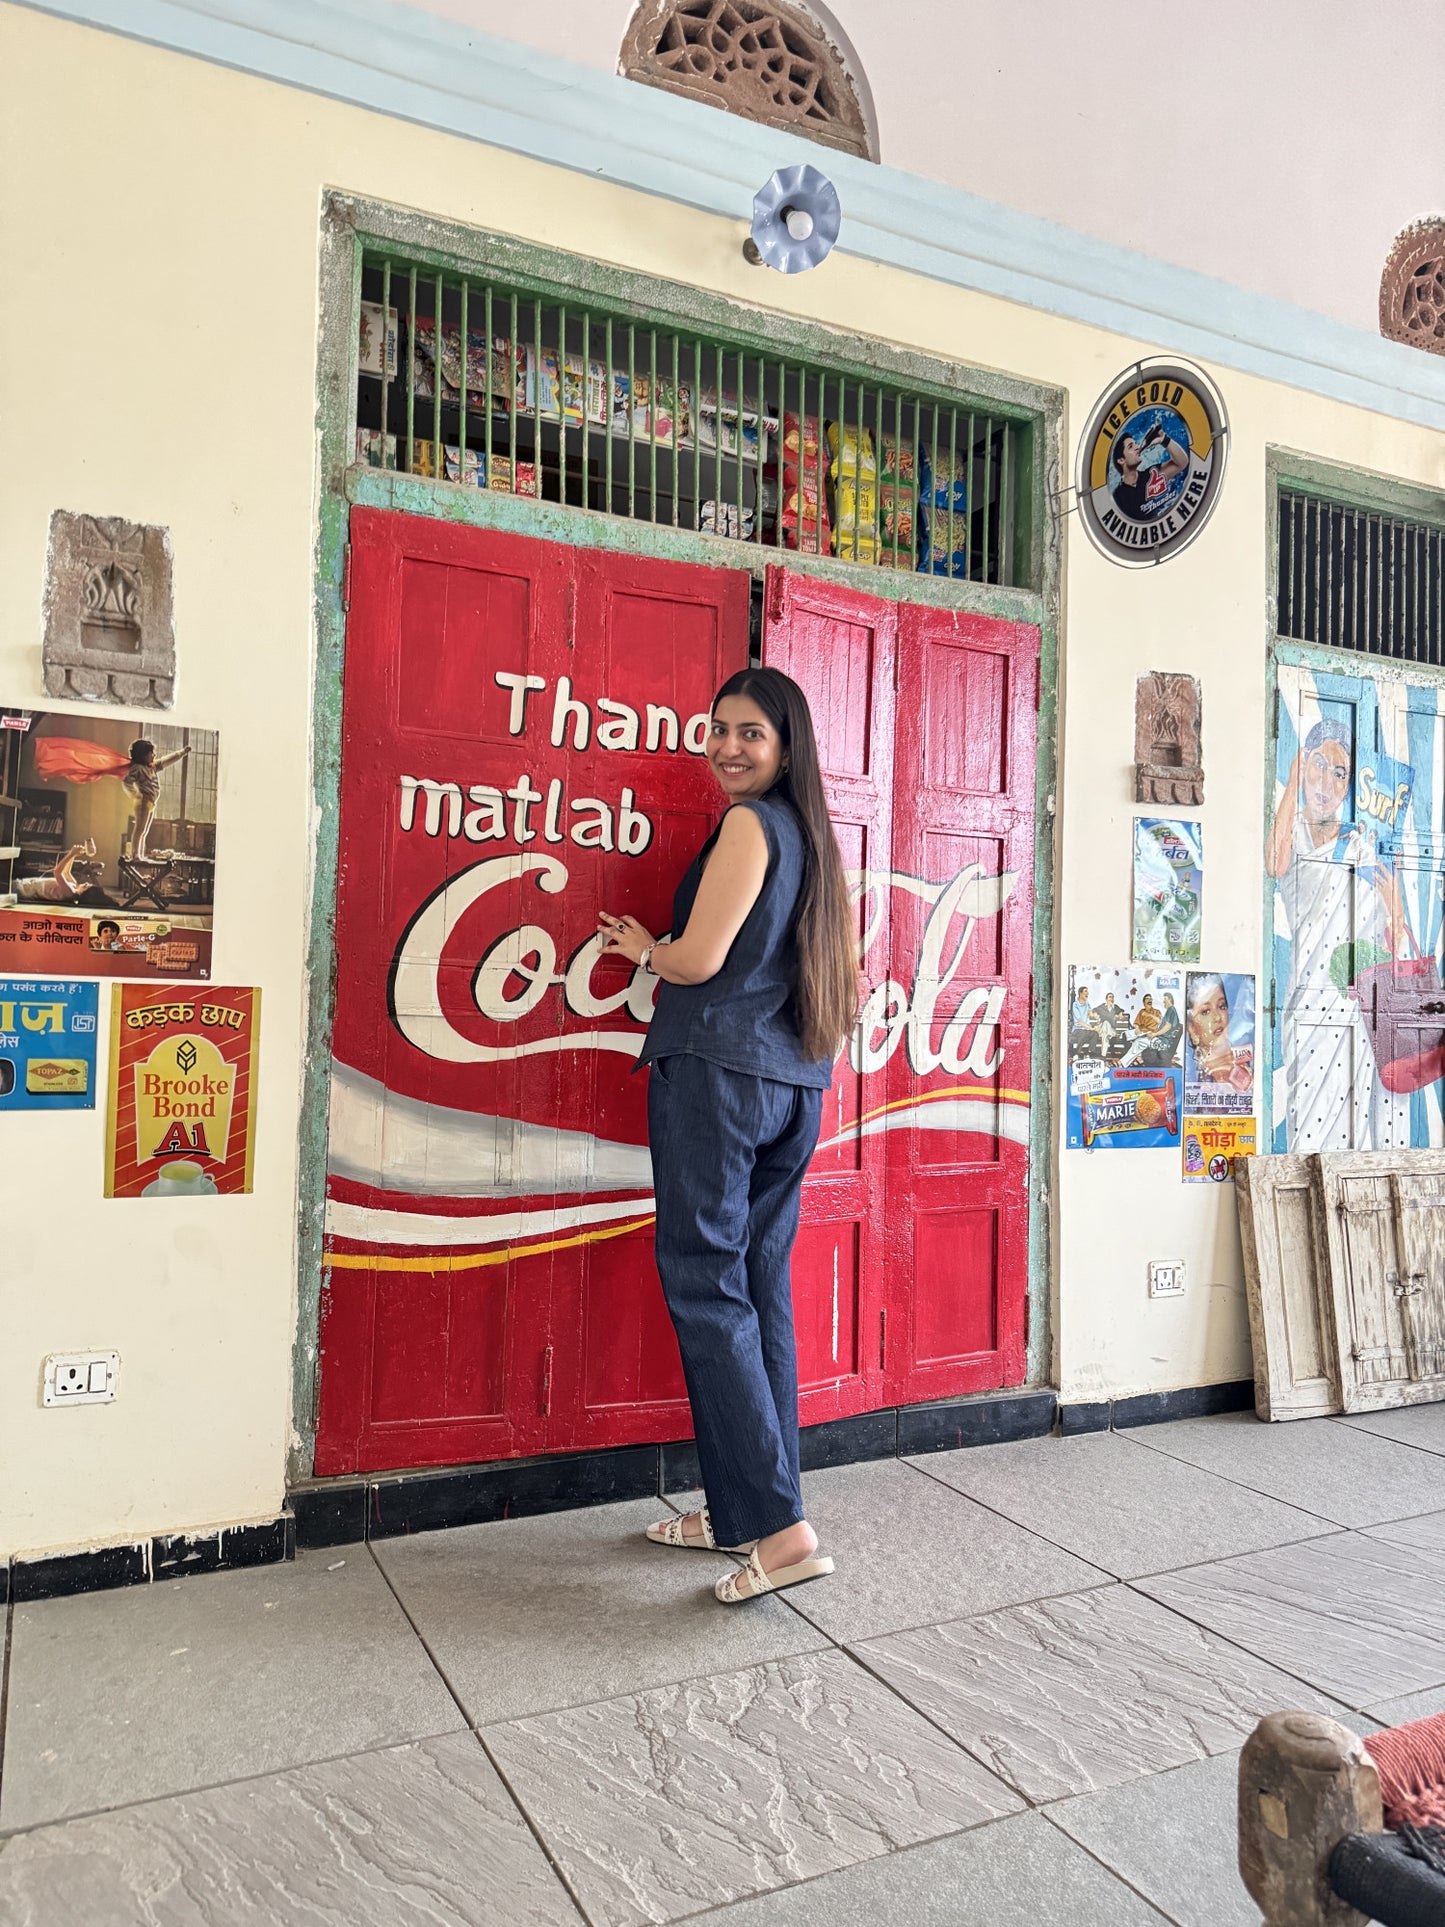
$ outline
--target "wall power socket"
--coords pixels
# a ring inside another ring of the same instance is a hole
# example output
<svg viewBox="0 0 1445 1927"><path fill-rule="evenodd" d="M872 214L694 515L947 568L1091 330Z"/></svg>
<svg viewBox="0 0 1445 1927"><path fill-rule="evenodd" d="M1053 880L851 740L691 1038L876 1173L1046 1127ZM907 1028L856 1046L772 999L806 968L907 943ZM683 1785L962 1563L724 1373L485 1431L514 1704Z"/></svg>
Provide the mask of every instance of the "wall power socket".
<svg viewBox="0 0 1445 1927"><path fill-rule="evenodd" d="M118 1387L119 1361L118 1351L48 1355L44 1361L42 1402L45 1407L104 1403L114 1401Z"/></svg>

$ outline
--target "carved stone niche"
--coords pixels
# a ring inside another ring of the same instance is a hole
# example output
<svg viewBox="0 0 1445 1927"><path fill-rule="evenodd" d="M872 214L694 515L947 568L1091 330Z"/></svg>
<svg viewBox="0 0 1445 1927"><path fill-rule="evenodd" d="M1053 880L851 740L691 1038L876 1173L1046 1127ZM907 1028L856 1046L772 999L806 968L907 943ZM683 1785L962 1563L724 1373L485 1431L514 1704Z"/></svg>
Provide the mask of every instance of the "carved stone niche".
<svg viewBox="0 0 1445 1927"><path fill-rule="evenodd" d="M172 599L172 560L168 529L115 519L56 510L50 524L42 652L45 687L50 695L136 707L170 708L174 699L175 657Z"/></svg>
<svg viewBox="0 0 1445 1927"><path fill-rule="evenodd" d="M1199 681L1188 675L1155 673L1139 678L1136 691L1136 802L1196 806L1203 804L1204 776L1200 751L1201 703Z"/></svg>

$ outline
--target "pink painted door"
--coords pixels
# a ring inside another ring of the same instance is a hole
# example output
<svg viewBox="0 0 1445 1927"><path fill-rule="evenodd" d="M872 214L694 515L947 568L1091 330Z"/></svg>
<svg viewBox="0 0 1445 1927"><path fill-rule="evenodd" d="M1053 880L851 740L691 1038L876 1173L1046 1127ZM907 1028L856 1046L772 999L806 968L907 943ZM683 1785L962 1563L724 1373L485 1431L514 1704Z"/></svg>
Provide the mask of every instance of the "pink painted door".
<svg viewBox="0 0 1445 1927"><path fill-rule="evenodd" d="M1028 625L908 604L900 609L890 942L891 977L907 994L908 1018L882 1069L881 1099L897 1128L887 1129L888 1398L903 1403L1021 1383L1025 1367L1038 630Z"/></svg>

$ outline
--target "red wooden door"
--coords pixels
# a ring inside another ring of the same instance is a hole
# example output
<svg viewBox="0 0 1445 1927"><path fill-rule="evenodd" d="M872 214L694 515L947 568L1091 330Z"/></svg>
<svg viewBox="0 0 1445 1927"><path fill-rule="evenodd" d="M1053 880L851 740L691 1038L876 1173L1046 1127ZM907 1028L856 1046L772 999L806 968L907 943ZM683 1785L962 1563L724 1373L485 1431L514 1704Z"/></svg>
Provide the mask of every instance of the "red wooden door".
<svg viewBox="0 0 1445 1927"><path fill-rule="evenodd" d="M879 920L880 900L868 880L890 873L897 605L772 567L766 583L763 660L797 680L810 700L829 807L847 868L857 891L861 940ZM881 1229L885 1205L885 1138L859 1129L869 1102L864 1071L845 1053L826 1098L819 1146L804 1187L802 1217L792 1270L802 1420L809 1424L882 1405L884 1285Z"/></svg>
<svg viewBox="0 0 1445 1927"><path fill-rule="evenodd" d="M907 1018L884 1067L883 1101L895 1126L887 1131L888 1399L902 1403L1020 1383L1024 1375L1027 1303L1029 1116L1038 631L1029 625L907 604L900 609L890 950L893 981L907 992Z"/></svg>
<svg viewBox="0 0 1445 1927"><path fill-rule="evenodd" d="M585 868L576 862L559 914L567 924L566 955L592 943L598 906L635 915L654 933L668 929L673 890L723 812L723 799L701 750L714 692L747 659L750 581L746 573L579 551L572 645L575 681L622 697L639 716L636 743L627 717L604 718L583 748L571 736L568 784L598 797L620 789L644 809L653 829L645 848L633 854L590 852ZM655 1269L651 1221L632 1233L590 1241L553 1257L552 1408L545 1440L551 1450L686 1437L691 1427L680 1358ZM578 1051L558 1060L569 1083L569 1103L601 1141L645 1141L645 1075L630 1076L630 1063L612 1053ZM604 961L593 978L615 1000L627 987L626 969ZM672 716L680 733L692 718L694 754L673 733ZM655 984L648 979L641 1007L649 1011Z"/></svg>
<svg viewBox="0 0 1445 1927"><path fill-rule="evenodd" d="M665 929L673 884L716 816L713 786L700 752L707 708L715 684L747 659L747 574L641 563L418 519L356 509L344 693L335 1035L317 1472L461 1462L687 1430L679 1371L652 1262L644 1078L630 1076L656 986L590 947L601 901Z"/></svg>

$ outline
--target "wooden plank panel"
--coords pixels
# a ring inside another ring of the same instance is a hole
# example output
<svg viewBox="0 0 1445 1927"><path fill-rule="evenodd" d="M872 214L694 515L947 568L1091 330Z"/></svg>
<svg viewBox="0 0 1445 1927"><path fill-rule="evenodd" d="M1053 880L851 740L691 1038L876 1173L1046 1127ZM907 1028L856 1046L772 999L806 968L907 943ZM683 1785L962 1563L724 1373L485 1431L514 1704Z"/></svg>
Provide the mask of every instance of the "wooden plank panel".
<svg viewBox="0 0 1445 1927"><path fill-rule="evenodd" d="M1321 1154L1315 1171L1316 1197L1334 1312L1336 1352L1344 1411L1372 1411L1445 1398L1445 1382L1441 1346L1445 1331L1445 1150Z"/></svg>
<svg viewBox="0 0 1445 1927"><path fill-rule="evenodd" d="M1290 1154L1238 1160L1236 1174L1254 1366L1256 1409L1259 1418L1273 1421L1325 1415L1342 1411L1333 1322L1333 1302L1317 1227L1311 1156Z"/></svg>

